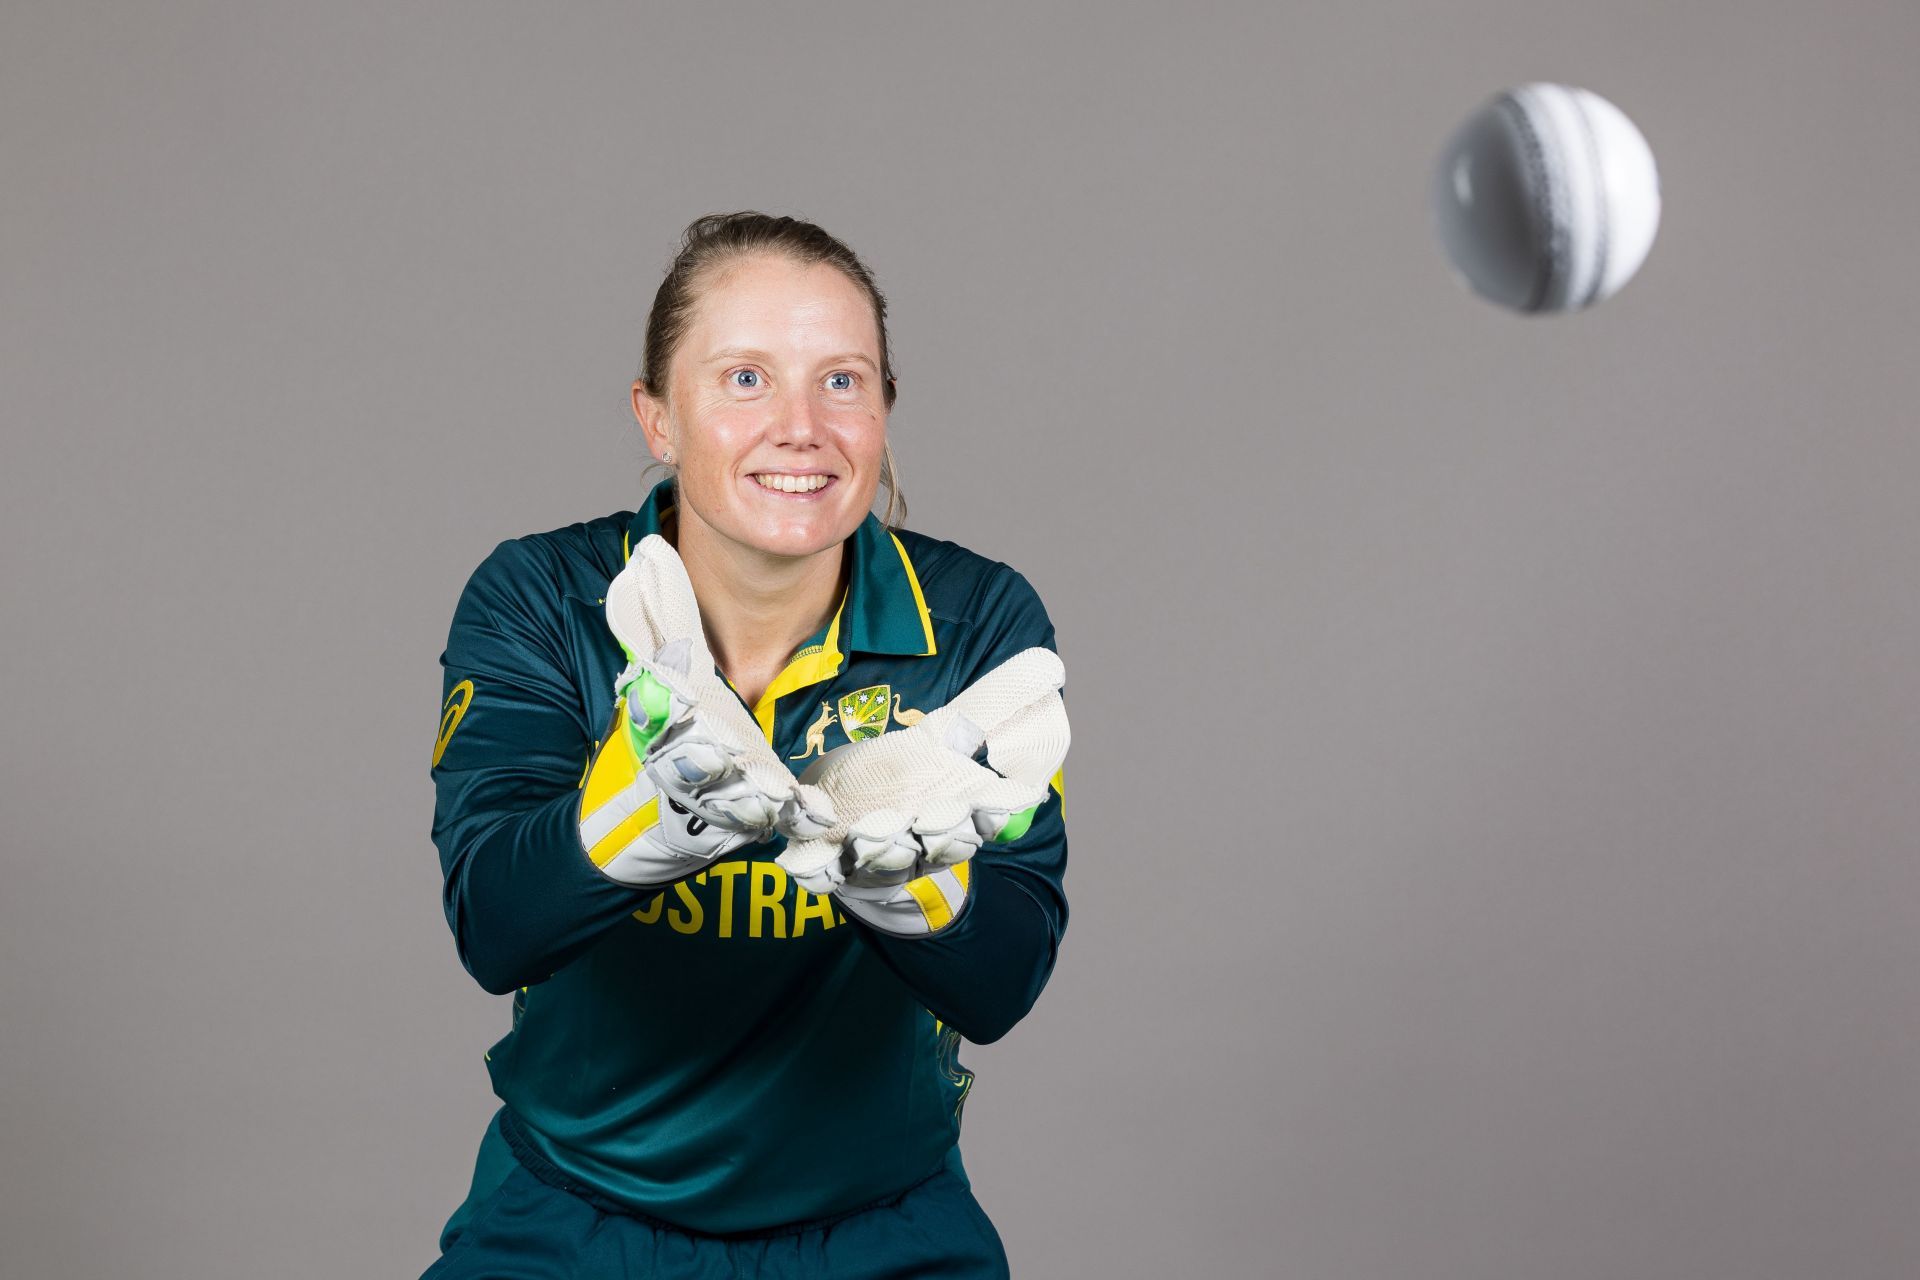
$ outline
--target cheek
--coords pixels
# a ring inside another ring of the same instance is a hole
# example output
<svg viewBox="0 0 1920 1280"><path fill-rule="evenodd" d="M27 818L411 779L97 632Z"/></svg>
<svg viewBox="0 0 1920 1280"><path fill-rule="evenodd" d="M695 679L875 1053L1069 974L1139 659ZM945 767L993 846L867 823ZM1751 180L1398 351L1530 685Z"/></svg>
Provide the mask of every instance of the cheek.
<svg viewBox="0 0 1920 1280"><path fill-rule="evenodd" d="M724 466L731 462L731 456L758 437L762 429L753 406L722 402L714 405L703 406L691 417L683 434L689 455L698 457L702 463Z"/></svg>
<svg viewBox="0 0 1920 1280"><path fill-rule="evenodd" d="M852 460L859 462L877 463L885 450L887 421L884 413L864 408L850 408L840 412L835 419L836 434L842 451Z"/></svg>

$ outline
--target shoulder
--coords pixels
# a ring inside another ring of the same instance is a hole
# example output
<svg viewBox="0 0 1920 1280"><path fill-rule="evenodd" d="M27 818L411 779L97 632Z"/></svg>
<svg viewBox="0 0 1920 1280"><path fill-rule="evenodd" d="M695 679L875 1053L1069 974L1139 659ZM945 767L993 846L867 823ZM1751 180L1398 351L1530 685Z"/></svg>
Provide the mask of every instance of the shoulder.
<svg viewBox="0 0 1920 1280"><path fill-rule="evenodd" d="M557 611L560 601L570 595L599 596L619 571L625 556L624 538L634 513L619 512L553 529L506 539L497 544L470 576L461 596L460 610L479 609L498 619L517 615L528 622Z"/></svg>
<svg viewBox="0 0 1920 1280"><path fill-rule="evenodd" d="M936 641L943 659L958 668L958 678L965 683L1020 650L1037 646L1057 649L1055 630L1039 594L1025 576L1010 565L975 552L956 543L902 529L894 531L910 561L935 628Z"/></svg>
<svg viewBox="0 0 1920 1280"><path fill-rule="evenodd" d="M935 612L959 613L990 598L1006 596L1038 597L1029 581L1014 567L971 550L959 544L902 528L891 531L906 551L929 608Z"/></svg>

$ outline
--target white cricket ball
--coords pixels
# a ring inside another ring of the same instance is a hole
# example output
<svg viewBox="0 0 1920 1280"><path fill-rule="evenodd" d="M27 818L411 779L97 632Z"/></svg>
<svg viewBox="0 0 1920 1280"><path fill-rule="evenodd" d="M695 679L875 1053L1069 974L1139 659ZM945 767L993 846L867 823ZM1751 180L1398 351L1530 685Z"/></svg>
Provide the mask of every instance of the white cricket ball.
<svg viewBox="0 0 1920 1280"><path fill-rule="evenodd" d="M1496 303L1526 313L1574 311L1612 296L1637 272L1652 245L1659 223L1661 196L1654 156L1639 129L1613 104L1588 90L1552 83L1529 83L1500 92L1464 122L1445 146L1433 176L1430 198L1436 234L1456 271L1473 291Z"/></svg>

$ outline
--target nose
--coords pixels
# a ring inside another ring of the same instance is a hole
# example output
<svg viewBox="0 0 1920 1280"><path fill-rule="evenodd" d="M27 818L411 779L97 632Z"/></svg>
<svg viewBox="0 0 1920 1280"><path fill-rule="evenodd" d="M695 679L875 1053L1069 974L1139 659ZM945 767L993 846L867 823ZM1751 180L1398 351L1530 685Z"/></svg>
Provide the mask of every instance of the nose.
<svg viewBox="0 0 1920 1280"><path fill-rule="evenodd" d="M807 390L784 394L778 403L771 434L774 443L803 447L817 447L824 437L825 429L819 405Z"/></svg>

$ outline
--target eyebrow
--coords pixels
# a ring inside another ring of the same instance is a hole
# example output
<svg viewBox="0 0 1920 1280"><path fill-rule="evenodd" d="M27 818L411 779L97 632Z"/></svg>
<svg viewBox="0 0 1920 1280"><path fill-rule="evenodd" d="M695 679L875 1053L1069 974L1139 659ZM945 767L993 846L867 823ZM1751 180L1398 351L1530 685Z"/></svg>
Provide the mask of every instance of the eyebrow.
<svg viewBox="0 0 1920 1280"><path fill-rule="evenodd" d="M714 352L708 356L705 362L709 364L736 359L748 359L771 364L770 353L756 349L739 349L735 348ZM861 363L878 373L878 367L870 356L857 351L838 354L825 358L819 363L828 364Z"/></svg>

